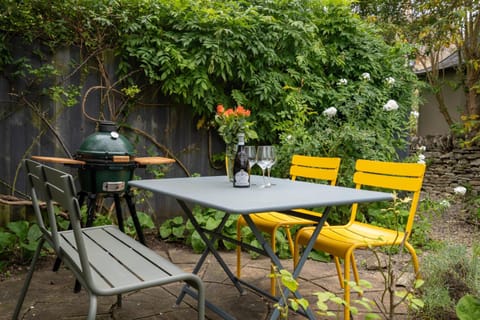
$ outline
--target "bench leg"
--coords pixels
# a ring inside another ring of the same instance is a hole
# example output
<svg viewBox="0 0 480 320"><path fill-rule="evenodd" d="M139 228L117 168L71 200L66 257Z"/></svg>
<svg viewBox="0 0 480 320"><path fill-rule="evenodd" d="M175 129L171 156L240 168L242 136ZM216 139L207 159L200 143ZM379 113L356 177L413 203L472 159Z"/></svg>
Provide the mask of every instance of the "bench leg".
<svg viewBox="0 0 480 320"><path fill-rule="evenodd" d="M96 316L97 308L97 296L89 292L89 309L88 311L87 320L95 320Z"/></svg>
<svg viewBox="0 0 480 320"><path fill-rule="evenodd" d="M21 291L19 299L18 299L12 319L14 320L18 319L19 314L21 309L27 292L34 272L36 264L41 252L43 246L45 241L46 240L42 237L39 241L35 252L28 272Z"/></svg>

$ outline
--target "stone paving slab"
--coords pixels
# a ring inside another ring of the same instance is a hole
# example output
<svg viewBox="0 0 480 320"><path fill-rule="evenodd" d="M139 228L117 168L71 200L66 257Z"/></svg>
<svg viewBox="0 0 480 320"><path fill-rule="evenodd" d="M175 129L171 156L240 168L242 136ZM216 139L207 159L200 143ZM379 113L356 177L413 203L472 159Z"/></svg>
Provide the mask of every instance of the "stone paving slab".
<svg viewBox="0 0 480 320"><path fill-rule="evenodd" d="M49 257L35 273L22 310L23 319L66 319L70 320L85 319L88 309L88 296L84 290L77 294L73 293L74 279L71 272L62 267L56 274L50 270L54 259ZM109 319L160 319L175 320L196 319L196 301L187 296L181 304L176 307L175 300L182 286L181 282L130 293L123 296L123 303L121 308L116 307L116 297L98 297L98 320ZM213 256L209 255L200 273L207 287L207 299L239 319L268 319L273 309L272 302L247 289L245 295L240 295L223 271ZM316 301L314 293L327 290L343 296L333 263L324 263L308 260L302 272L299 282L300 291L313 305ZM270 272L269 260L264 257L252 259L245 253L242 258L242 278L268 291L270 287L270 280L267 276ZM0 283L0 320L10 319L26 273L20 273ZM173 244L164 244L158 249L154 249L187 271L192 271L200 255L194 253L188 248L179 247ZM383 291L383 279L378 271L370 271L360 268L360 277L373 284L373 289L367 291L366 296L377 300ZM234 251L220 253L234 273L236 266L236 256ZM343 315L342 308L332 303L329 310L338 312L340 320ZM221 318L207 309L207 319L216 320ZM287 318L291 320L306 319L299 315L292 313ZM281 260L288 270L292 269L292 260ZM400 313L396 319L407 319L406 315ZM362 314L353 319L363 319ZM317 319L324 319L320 315Z"/></svg>

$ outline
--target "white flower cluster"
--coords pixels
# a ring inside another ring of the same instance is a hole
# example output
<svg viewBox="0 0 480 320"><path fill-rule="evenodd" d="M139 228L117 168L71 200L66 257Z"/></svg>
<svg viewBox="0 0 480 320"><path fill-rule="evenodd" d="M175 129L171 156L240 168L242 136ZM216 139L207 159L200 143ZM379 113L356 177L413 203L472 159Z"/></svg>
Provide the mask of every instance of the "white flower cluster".
<svg viewBox="0 0 480 320"><path fill-rule="evenodd" d="M391 99L383 106L383 110L388 111L394 111L398 109L399 107L398 103L395 100Z"/></svg>
<svg viewBox="0 0 480 320"><path fill-rule="evenodd" d="M458 186L454 188L454 192L456 195L460 195L462 196L466 194L467 190L465 187L461 186Z"/></svg>
<svg viewBox="0 0 480 320"><path fill-rule="evenodd" d="M337 84L337 85L342 86L342 85L346 85L348 84L348 80L344 78L343 78L339 80Z"/></svg>
<svg viewBox="0 0 480 320"><path fill-rule="evenodd" d="M444 208L449 208L451 205L449 201L445 199L444 199L440 201L439 205Z"/></svg>
<svg viewBox="0 0 480 320"><path fill-rule="evenodd" d="M395 84L395 79L392 77L387 77L385 80L388 85L392 85Z"/></svg>
<svg viewBox="0 0 480 320"><path fill-rule="evenodd" d="M423 154L426 150L426 146L421 146L417 148L418 152L418 158L417 163L425 164L425 158L426 158L424 154Z"/></svg>
<svg viewBox="0 0 480 320"><path fill-rule="evenodd" d="M425 155L421 154L418 155L418 159L417 163L424 164L425 164Z"/></svg>
<svg viewBox="0 0 480 320"><path fill-rule="evenodd" d="M362 72L361 79L362 79L366 81L369 81L371 78L370 74L367 72L363 73Z"/></svg>
<svg viewBox="0 0 480 320"><path fill-rule="evenodd" d="M330 118L334 117L337 113L337 109L334 107L330 107L326 109L325 109L322 114L325 116L326 116Z"/></svg>
<svg viewBox="0 0 480 320"><path fill-rule="evenodd" d="M418 119L419 115L419 112L417 111L411 111L410 115L414 118L417 119Z"/></svg>

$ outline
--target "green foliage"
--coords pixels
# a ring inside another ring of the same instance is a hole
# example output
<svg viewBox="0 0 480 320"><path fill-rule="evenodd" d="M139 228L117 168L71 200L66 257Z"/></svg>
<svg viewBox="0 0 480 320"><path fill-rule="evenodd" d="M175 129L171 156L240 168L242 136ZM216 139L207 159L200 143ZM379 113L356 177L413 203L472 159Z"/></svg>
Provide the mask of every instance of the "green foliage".
<svg viewBox="0 0 480 320"><path fill-rule="evenodd" d="M185 243L193 248L195 252L202 252L206 248L205 244L191 222L185 220L181 215L173 218L168 219L161 224L159 231L161 238L171 241L180 241ZM212 231L218 227L225 213L221 211L213 209L206 209L196 206L193 211L194 216L201 227L207 230ZM285 230L282 228L277 230L276 239L276 245L277 255L282 259L292 258ZM221 231L223 236L236 239L237 235L236 224L237 226L238 215L230 215ZM257 248L261 248L260 244L249 227L245 226L241 229L242 237L242 242ZM222 249L231 250L236 248L235 244L226 240L216 240L213 244L217 247L220 245ZM329 261L328 257L322 253L318 253L314 256L318 260L325 261ZM252 258L258 257L258 253L252 251L248 251ZM269 234L263 233L266 241L270 241ZM292 232L296 231L293 228Z"/></svg>
<svg viewBox="0 0 480 320"><path fill-rule="evenodd" d="M405 150L406 136L408 132L409 120L408 116L415 101L415 97L407 95L398 87L414 82L407 70L403 75L399 70L384 70L385 74L377 75L378 79L369 73L351 75L352 79L336 79L337 83L332 83L326 94L329 98L323 105L325 110L316 117L311 113L316 111L308 107L306 98L303 88L290 92L288 102L293 113L299 115L298 119L291 118L288 113L282 113L280 122L275 127L280 137L279 156L279 162L275 172L280 176L285 176L288 172L289 162L293 154L304 154L318 156L334 156L343 158L339 176L339 185L352 185L351 178L353 173L355 161L362 158L389 161L398 160L398 150ZM406 99L398 103L399 108L395 110L385 110L387 102L393 99ZM403 79L387 80L390 76L388 72L399 74ZM334 114L328 114L333 109Z"/></svg>
<svg viewBox="0 0 480 320"><path fill-rule="evenodd" d="M298 282L293 277L291 273L285 269L279 270L275 267L273 271L269 276L277 278L278 291L281 292L281 296L283 304L276 303L273 307L279 309L281 318L286 320L288 317L288 305L295 311L301 307L305 311L309 306L309 301L303 298L301 299L292 298L285 296L283 290L287 287L291 293L296 292L299 286ZM375 303L369 299L363 296L364 290L373 287L367 280L360 280L359 284L353 281L349 282L350 289L362 296L358 299L354 299L350 305L350 310L353 315L358 315L359 310L358 310L357 306L362 306L369 312L365 315L365 319L380 319L380 315L371 312ZM339 317L336 313L331 311L327 303L332 302L342 307L348 303L346 301L332 292L327 291L325 292L316 292L313 294L317 297L316 306L316 313L321 316L332 317Z"/></svg>
<svg viewBox="0 0 480 320"><path fill-rule="evenodd" d="M148 82L171 100L190 106L208 129L215 115L215 106L219 103L229 106L242 105L250 109L261 143L281 144L278 161L273 174L286 177L287 164L294 153L343 157L340 182L348 186L355 160L359 158L389 160L397 158L397 151L405 149L409 113L416 100L415 90L419 82L406 64L410 49L402 43L387 45L372 24L361 19L351 11L351 1L276 1L148 0L91 1L51 0L48 5L36 0L27 0L17 4L10 1L0 3L0 34L5 41L1 48L0 70L9 67L19 76L27 73L32 57L23 57L25 66L13 65L9 57L17 42L30 45L34 39L44 50L35 50L41 65L29 72L37 84L47 75L51 84L45 92L54 101L67 105L75 103L79 90L62 81L72 75L58 66L51 66L43 60L66 46L81 48L79 61L71 61L76 71L91 72L87 67L102 73L107 56L115 56L118 62L117 75L122 80L106 90L110 94L121 94L128 104L119 106L118 111L109 105L113 98L105 97L112 118L129 111L127 106L134 106L144 87L136 84ZM387 112L381 108L391 99L398 101L399 109ZM323 112L333 106L339 111L334 118L327 117ZM107 83L114 75L101 74Z"/></svg>
<svg viewBox="0 0 480 320"><path fill-rule="evenodd" d="M464 196L460 199L461 203L461 210L466 213L466 220L470 223L474 225L480 225L480 195L475 193L471 185L467 183L466 188L466 192Z"/></svg>
<svg viewBox="0 0 480 320"><path fill-rule="evenodd" d="M151 216L144 212L141 212L137 211L137 215L139 220L140 226L142 230L149 229L154 229L155 225ZM133 220L131 216L129 216L125 222L125 233L133 237L137 235Z"/></svg>
<svg viewBox="0 0 480 320"><path fill-rule="evenodd" d="M480 298L470 295L464 295L458 302L456 306L456 314L460 320L475 320L480 318Z"/></svg>
<svg viewBox="0 0 480 320"><path fill-rule="evenodd" d="M160 236L164 239L172 241L185 241L186 244L191 246L195 252L200 253L204 251L206 247L206 245L203 240L195 229L191 221L185 221L183 217L179 216L169 219L162 223L159 229ZM206 230L213 231L219 226L225 214L224 212L213 209L205 209L197 206L193 209L193 213L200 226ZM239 216L235 215L230 215L221 231L222 235L232 238L236 238L236 222ZM231 250L235 248L235 244L225 240L220 241L216 239L213 245L218 248L221 243L223 249ZM206 235L211 238L211 235Z"/></svg>
<svg viewBox="0 0 480 320"><path fill-rule="evenodd" d="M277 303L274 304L274 307L280 311L280 316L283 320L288 318L289 305L295 311L300 310L300 306L305 311L309 306L309 302L304 298L299 299L285 296L283 287L288 288L291 294L296 292L298 288L298 283L295 279L290 272L284 269L280 270L275 266L273 272L268 276L272 278L274 277L277 279L276 284L278 285L278 289L281 295L281 300L283 304Z"/></svg>
<svg viewBox="0 0 480 320"><path fill-rule="evenodd" d="M0 256L2 263L0 266L0 271L9 264L16 263L22 264L28 262L32 257L41 236L41 232L37 224L32 224L24 220L18 221L8 223L5 230L0 230Z"/></svg>
<svg viewBox="0 0 480 320"><path fill-rule="evenodd" d="M110 213L97 212L93 221L93 226L98 226L114 224L115 223L112 218ZM137 215L140 225L143 230L148 229L154 229L155 225L151 216L144 212L137 211ZM126 234L134 238L137 234L132 217L130 215L124 222L124 230ZM68 220L65 220L60 217L57 217L57 222L65 231L68 226ZM84 206L81 208L82 220L83 225L85 225L87 220L87 206Z"/></svg>
<svg viewBox="0 0 480 320"><path fill-rule="evenodd" d="M395 141L404 137L400 128L403 122L381 119L389 116L377 112L390 98L398 101L402 110L395 119L403 120L402 115L408 114L414 95L415 77L405 64L405 55L409 52L401 45L387 46L372 25L362 20L351 11L350 1L242 1L183 0L95 1L53 0L46 5L40 1L28 0L15 5L10 2L2 3L0 29L6 41L4 52L12 49L16 35L29 44L34 39L54 51L63 46L77 46L85 51L85 60L93 56L101 58L101 52L114 51L119 60L119 74L126 75L137 69L165 95L191 106L197 114L213 118L216 104L222 102L226 105L243 105L251 109L257 123L259 135L266 141L276 141L277 137L272 129L277 113L288 110L288 88L301 88L302 99L308 107L319 114L328 107L335 106L347 118L353 113L360 116L346 121L358 127L359 123L350 122L364 119L365 128L374 123L377 139ZM376 150L397 148L397 143L381 143ZM371 75L371 82L362 81L361 76L365 71ZM385 80L388 76L396 79L395 86L388 86ZM347 79L349 84L344 87L336 86L340 79ZM375 124L376 118L389 122L389 126Z"/></svg>
<svg viewBox="0 0 480 320"><path fill-rule="evenodd" d="M451 126L451 130L458 140L458 144L463 148L468 148L480 145L480 116L477 114L473 115L467 116L462 116L459 122Z"/></svg>
<svg viewBox="0 0 480 320"><path fill-rule="evenodd" d="M186 229L184 219L180 216L176 216L176 217L169 219L162 223L159 229L159 234L162 239L167 239L173 241L179 241L185 239L185 231Z"/></svg>
<svg viewBox="0 0 480 320"><path fill-rule="evenodd" d="M466 247L456 244L447 244L436 252L426 255L422 261L421 267L424 284L421 289L421 297L424 302L424 308L415 315L419 319L450 319L455 316L455 306L462 297L468 294L478 297L480 290L480 266L478 261L479 253L478 246L474 246L472 254L468 252Z"/></svg>

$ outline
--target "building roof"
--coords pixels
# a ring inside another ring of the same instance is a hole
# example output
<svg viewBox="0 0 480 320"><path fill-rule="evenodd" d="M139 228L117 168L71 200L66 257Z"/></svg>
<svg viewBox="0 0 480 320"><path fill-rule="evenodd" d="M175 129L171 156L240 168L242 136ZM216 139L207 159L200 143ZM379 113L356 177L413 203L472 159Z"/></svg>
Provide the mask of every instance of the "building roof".
<svg viewBox="0 0 480 320"><path fill-rule="evenodd" d="M450 54L446 55L444 59L439 62L438 70L442 70L454 67L458 65L459 63L459 57L458 50L453 50ZM430 67L419 69L415 69L415 73L418 74L424 74L427 72L431 71L431 66L428 66Z"/></svg>

